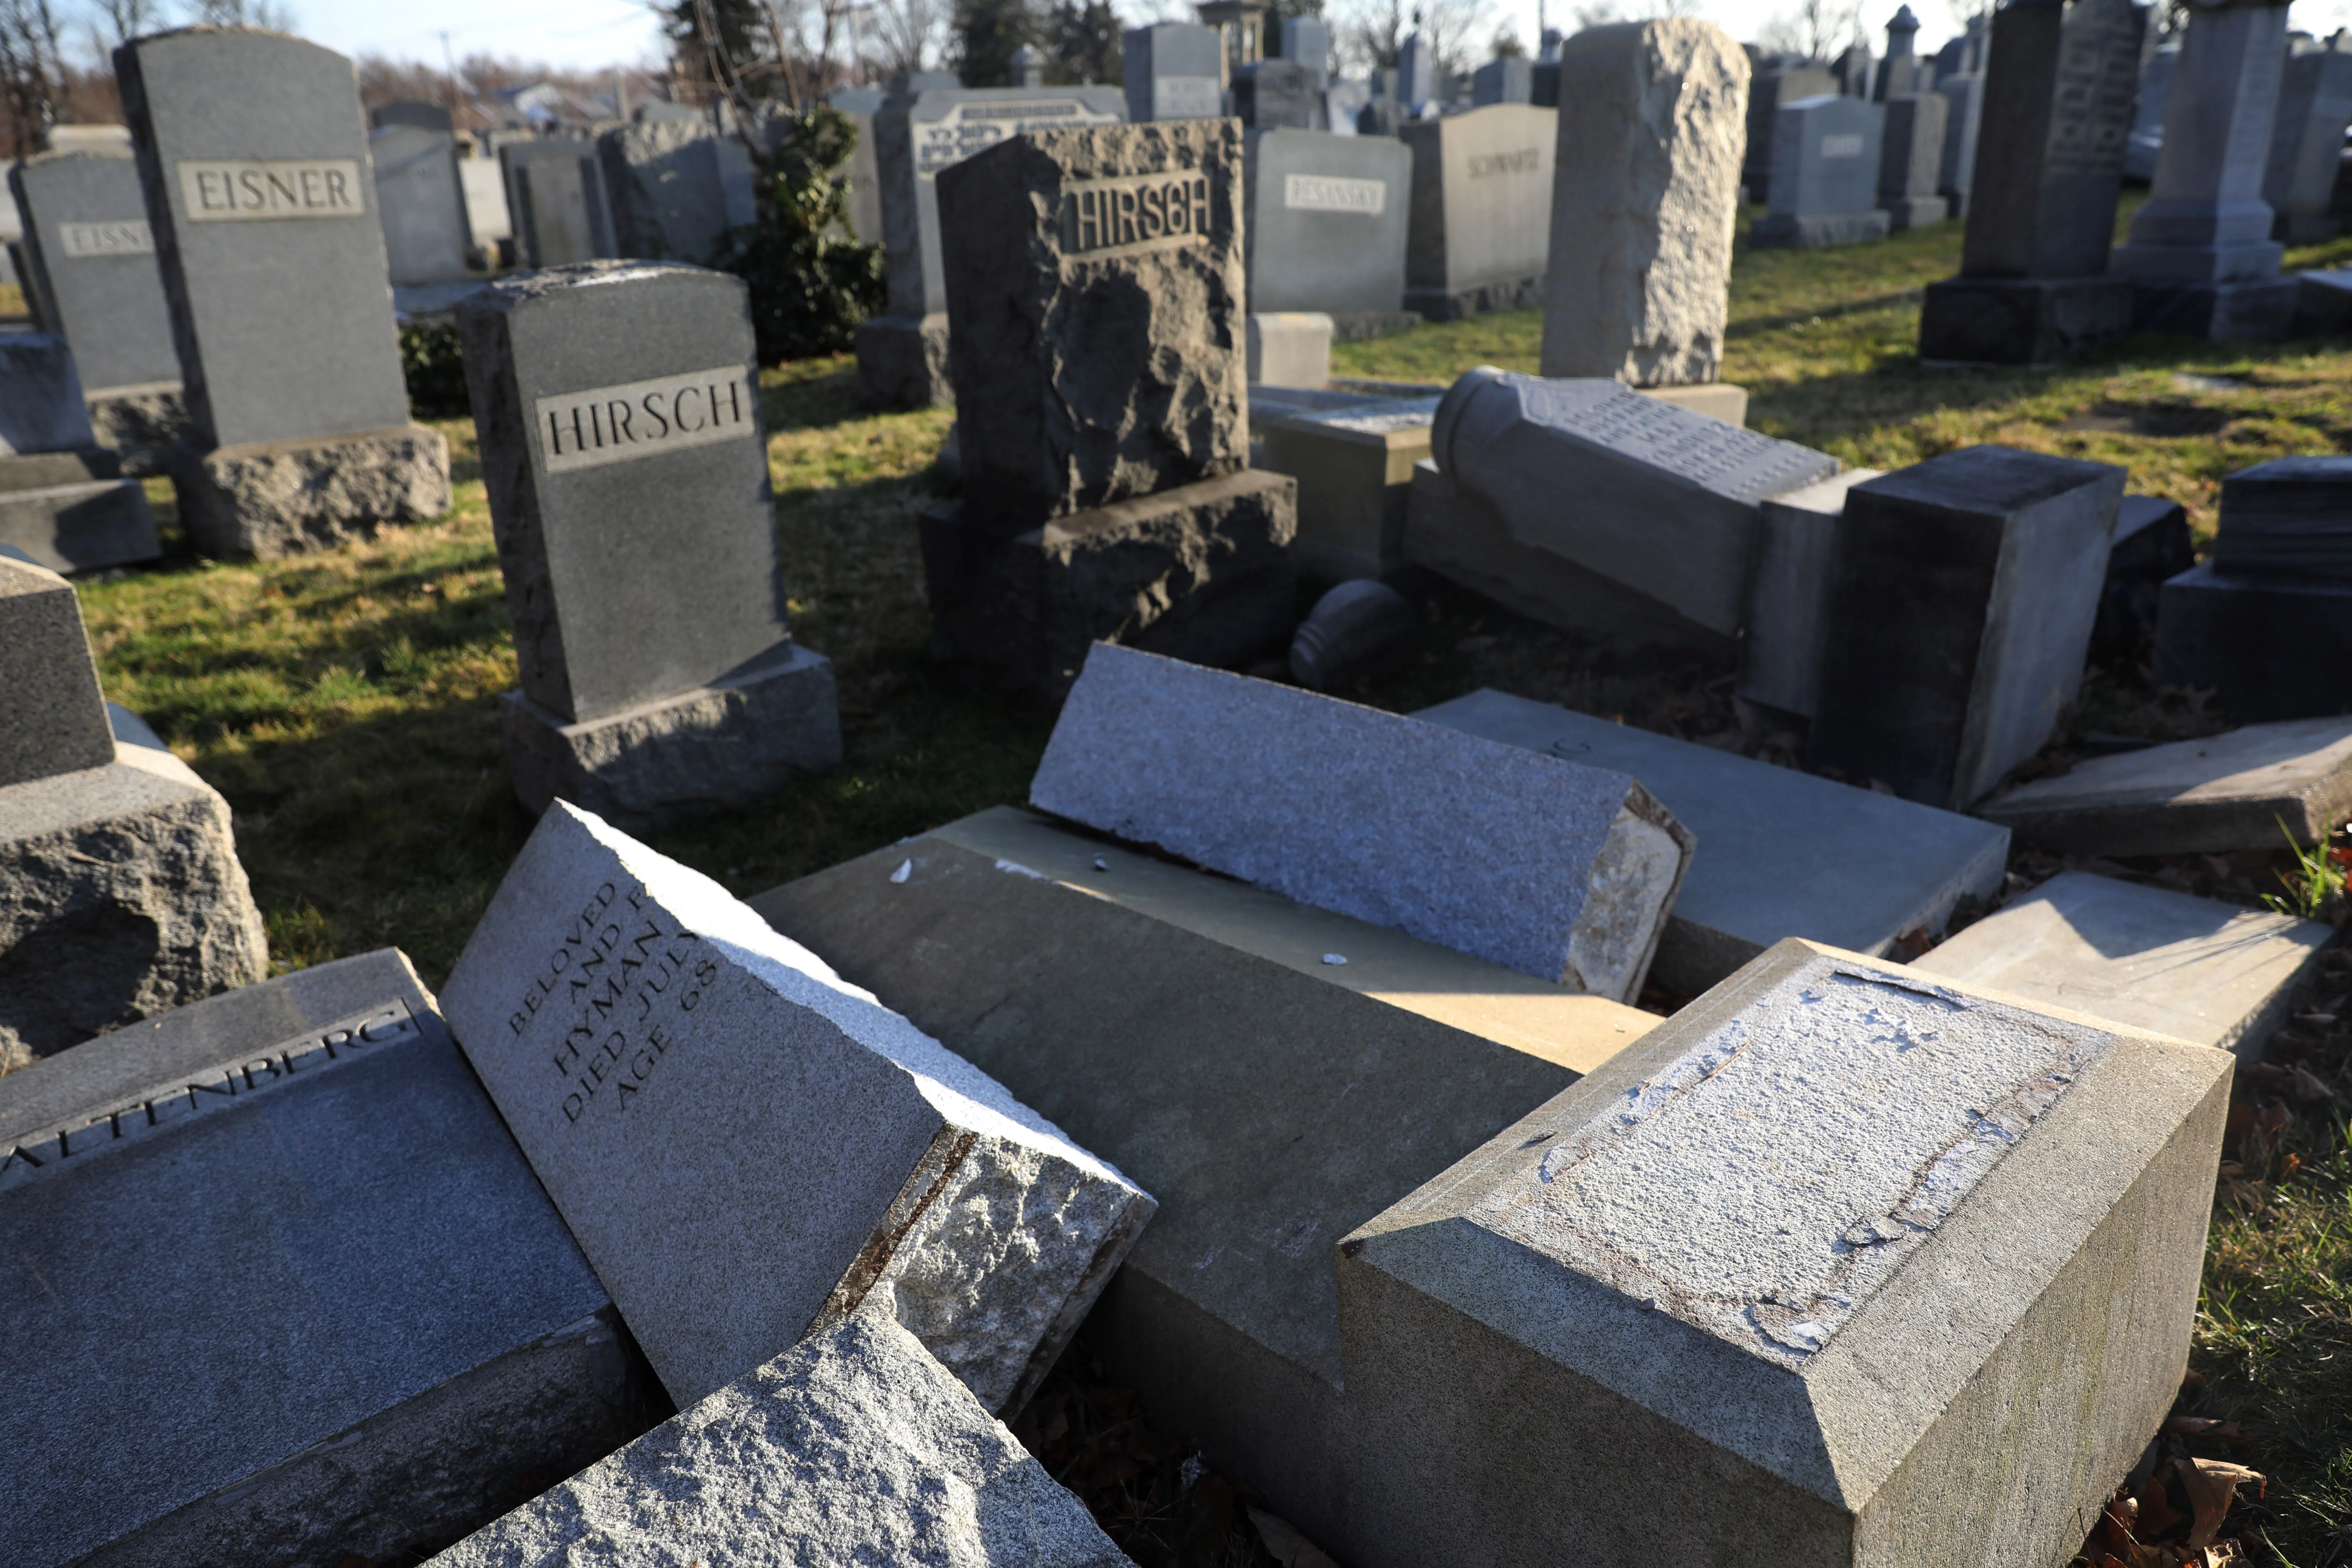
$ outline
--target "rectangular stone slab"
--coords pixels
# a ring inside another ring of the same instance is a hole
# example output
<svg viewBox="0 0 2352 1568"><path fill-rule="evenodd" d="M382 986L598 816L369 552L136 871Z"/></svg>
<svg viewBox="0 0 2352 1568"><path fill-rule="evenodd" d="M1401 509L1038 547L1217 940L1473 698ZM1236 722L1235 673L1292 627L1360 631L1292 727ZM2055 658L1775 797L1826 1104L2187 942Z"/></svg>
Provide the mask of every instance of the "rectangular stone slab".
<svg viewBox="0 0 2352 1568"><path fill-rule="evenodd" d="M997 807L758 896L752 907L1119 1163L1155 1194L1162 1206L1089 1321L1089 1343L1105 1360L1105 1375L1139 1391L1155 1424L1192 1434L1223 1471L1266 1491L1275 1510L1318 1539L1335 1538L1340 1511L1339 1347L1329 1242L1656 1025L1655 1016L1146 854L1022 810Z"/></svg>
<svg viewBox="0 0 2352 1568"><path fill-rule="evenodd" d="M344 57L289 35L240 28L188 28L134 38L114 55L173 324L191 422L209 447L352 435L405 426L410 419L389 289L387 264L353 67Z"/></svg>
<svg viewBox="0 0 2352 1568"><path fill-rule="evenodd" d="M2315 972L2333 929L2324 924L2085 873L2065 871L1911 962L1914 969L2239 1054L2256 1053L2286 1017L2298 985Z"/></svg>
<svg viewBox="0 0 2352 1568"><path fill-rule="evenodd" d="M2352 584L2319 578L2233 577L2218 573L2208 560L2167 581L2159 590L2153 677L2158 687L2194 687L2212 690L2214 706L2239 723L2252 724L2352 712Z"/></svg>
<svg viewBox="0 0 2352 1568"><path fill-rule="evenodd" d="M1863 214L1874 209L1886 107L1840 95L1827 95L1781 102L1777 109L1772 132L1769 212L1777 219Z"/></svg>
<svg viewBox="0 0 2352 1568"><path fill-rule="evenodd" d="M2352 719L2331 718L2251 725L2205 739L2179 742L2078 763L2069 773L2011 788L1978 807L1978 815L2008 825L2020 837L2056 851L2085 855L2128 856L2277 848L2290 837L2298 844L2315 844L2352 816Z"/></svg>
<svg viewBox="0 0 2352 1568"><path fill-rule="evenodd" d="M76 591L52 570L0 556L0 788L112 763L115 752Z"/></svg>
<svg viewBox="0 0 2352 1568"><path fill-rule="evenodd" d="M1501 692L1482 690L1421 711L1414 717L1539 752L1633 775L1709 849L1693 862L1661 941L1652 977L1671 994L1696 995L1784 937L1796 936L1875 955L1915 929L1938 934L1959 900L1989 897L2002 886L2009 833L1983 822Z"/></svg>
<svg viewBox="0 0 2352 1568"><path fill-rule="evenodd" d="M53 327L71 342L86 395L102 395L110 388L178 382L182 374L136 163L126 148L121 153L52 153L11 166L9 183L20 208L28 216L25 244L37 291Z"/></svg>
<svg viewBox="0 0 2352 1568"><path fill-rule="evenodd" d="M1601 1561L1771 1563L1780 1568L1913 1563L1926 1541L1949 1563L2063 1563L2169 1411L2185 1369L2233 1062L2227 1053L2050 1009L1792 938L1341 1243L1338 1266L1355 1517L1343 1550L1366 1568L1457 1560L1528 1568L1578 1551ZM1703 1477L1661 1510L1643 1479Z"/></svg>
<svg viewBox="0 0 2352 1568"><path fill-rule="evenodd" d="M385 949L252 985L130 1026L0 1079L0 1216L16 1266L0 1278L0 1409L14 1427L49 1435L15 1456L0 1501L0 1559L28 1568L82 1562L166 1565L334 1562L350 1552L383 1559L476 1527L496 1514L505 1478L542 1468L561 1473L602 1456L627 1436L622 1406L630 1356L610 1319L608 1300L398 952ZM189 1375L229 1356L235 1373Z"/></svg>
<svg viewBox="0 0 2352 1568"><path fill-rule="evenodd" d="M1760 501L1755 561L1739 647L1739 693L1747 700L1801 716L1811 716L1819 682L1823 617L1835 561L1837 535L1847 492L1855 485L1879 477L1880 469L1853 469Z"/></svg>
<svg viewBox="0 0 2352 1568"><path fill-rule="evenodd" d="M390 279L395 286L429 283L467 277L466 252L471 241L460 181L456 141L448 129L394 122L383 124L370 133L369 147L376 198L386 246Z"/></svg>
<svg viewBox="0 0 2352 1568"><path fill-rule="evenodd" d="M52 332L0 334L0 457L84 450L96 444L75 361L67 341Z"/></svg>
<svg viewBox="0 0 2352 1568"><path fill-rule="evenodd" d="M1393 136L1347 137L1304 130L1252 131L1245 139L1247 296L1249 309L1269 311L1387 312L1402 310L1411 210L1412 153Z"/></svg>
<svg viewBox="0 0 2352 1568"><path fill-rule="evenodd" d="M1020 1442L885 1312L865 1311L792 1349L430 1561L437 1568L555 1568L590 1555L616 1568L742 1562L750 1542L772 1562L842 1563L890 1561L968 1568L1018 1563L1025 1568L1132 1568L1075 1496L1058 1485Z"/></svg>
<svg viewBox="0 0 2352 1568"><path fill-rule="evenodd" d="M1032 805L1299 900L1580 990L1630 1003L1637 994L1693 850L1693 837L1630 775L1555 759L1318 695L1099 643L1091 651L1030 786Z"/></svg>
<svg viewBox="0 0 2352 1568"><path fill-rule="evenodd" d="M1249 426L1259 466L1298 479L1298 534L1296 548L1301 572L1312 579L1336 581L1386 574L1402 565L1407 502L1414 465L1426 458L1437 398L1359 399L1350 406L1254 414Z"/></svg>
<svg viewBox="0 0 2352 1568"><path fill-rule="evenodd" d="M1411 122L1400 133L1414 156L1406 274L1408 288L1450 291L1540 278L1547 267L1559 112L1520 101Z"/></svg>
<svg viewBox="0 0 2352 1568"><path fill-rule="evenodd" d="M86 572L108 566L154 560L162 553L154 519L142 485L133 479L84 481L23 490L0 489L0 542L16 547L37 563L59 573Z"/></svg>
<svg viewBox="0 0 2352 1568"><path fill-rule="evenodd" d="M450 1025L672 1397L682 1406L699 1400L856 1306L877 1282L893 1285L899 1317L991 1409L1017 1408L1041 1378L1152 1211L1152 1200L982 1073L775 932L714 883L558 800L541 819L462 953L446 991Z"/></svg>
<svg viewBox="0 0 2352 1568"><path fill-rule="evenodd" d="M2219 531L2210 556L2217 571L2231 575L2271 574L2345 579L2352 576L2352 459L2330 457L2299 457L2270 460L2229 475L2221 484Z"/></svg>

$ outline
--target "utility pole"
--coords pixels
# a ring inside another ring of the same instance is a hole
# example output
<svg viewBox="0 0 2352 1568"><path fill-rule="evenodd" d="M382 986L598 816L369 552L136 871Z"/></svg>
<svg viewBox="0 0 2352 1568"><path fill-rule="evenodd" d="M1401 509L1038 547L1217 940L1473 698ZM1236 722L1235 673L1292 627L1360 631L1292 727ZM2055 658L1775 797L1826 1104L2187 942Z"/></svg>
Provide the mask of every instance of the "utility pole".
<svg viewBox="0 0 2352 1568"><path fill-rule="evenodd" d="M442 29L437 32L443 46L445 59L445 75L446 79L450 108L454 115L458 107L459 95L449 30Z"/></svg>

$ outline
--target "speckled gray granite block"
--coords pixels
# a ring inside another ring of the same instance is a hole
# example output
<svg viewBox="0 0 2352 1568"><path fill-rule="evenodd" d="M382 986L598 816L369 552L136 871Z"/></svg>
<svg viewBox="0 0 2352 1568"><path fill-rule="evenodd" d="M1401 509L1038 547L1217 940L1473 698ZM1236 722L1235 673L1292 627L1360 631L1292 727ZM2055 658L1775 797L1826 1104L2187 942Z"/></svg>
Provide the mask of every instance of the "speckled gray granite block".
<svg viewBox="0 0 2352 1568"><path fill-rule="evenodd" d="M444 993L450 1025L672 1397L682 1406L707 1396L854 1308L879 1283L893 1286L898 1318L991 1409L1017 1408L1045 1373L1154 1209L1153 1200L971 1066L772 929L714 882L560 801L544 815L461 955Z"/></svg>
<svg viewBox="0 0 2352 1568"><path fill-rule="evenodd" d="M1695 847L1692 836L1633 778L1297 689L1099 643L1091 651L1031 785L1032 805L1294 898L1580 990L1631 1003L1637 995Z"/></svg>
<svg viewBox="0 0 2352 1568"><path fill-rule="evenodd" d="M1469 1561L1503 1568L1562 1562L1738 1563L1751 1568L2063 1563L2167 1415L2185 1368L2232 1066L2226 1053L1982 994L1964 984L1790 939L1342 1242L1338 1261L1345 1381L1351 1415L1351 1558L1364 1568Z"/></svg>
<svg viewBox="0 0 2352 1568"><path fill-rule="evenodd" d="M246 1568L394 1558L493 1519L518 1471L569 1472L625 1441L630 1357L602 1289L446 1034L405 958L385 949L271 980L170 1013L0 1078L0 1226L10 1264L0 1275L0 1420L42 1439L16 1446L0 1495L0 1559L17 1568Z"/></svg>
<svg viewBox="0 0 2352 1568"><path fill-rule="evenodd" d="M0 556L0 788L113 762L114 746L75 589L51 570Z"/></svg>
<svg viewBox="0 0 2352 1568"><path fill-rule="evenodd" d="M806 1341L431 1561L435 1568L552 1568L592 1562L624 1568L704 1565L884 1563L925 1568L1108 1568L1129 1563L1084 1508L887 1313L867 1310Z"/></svg>

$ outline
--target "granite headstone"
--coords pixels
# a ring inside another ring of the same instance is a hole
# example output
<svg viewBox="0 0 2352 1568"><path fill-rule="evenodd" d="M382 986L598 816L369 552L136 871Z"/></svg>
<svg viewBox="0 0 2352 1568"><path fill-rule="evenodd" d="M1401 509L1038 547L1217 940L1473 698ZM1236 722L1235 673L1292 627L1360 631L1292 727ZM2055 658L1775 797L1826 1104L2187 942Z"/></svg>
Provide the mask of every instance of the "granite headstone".
<svg viewBox="0 0 2352 1568"><path fill-rule="evenodd" d="M466 276L466 251L470 241L455 138L448 132L401 122L381 123L369 136L369 150L392 282L396 285L432 283Z"/></svg>
<svg viewBox="0 0 2352 1568"><path fill-rule="evenodd" d="M625 258L715 264L731 232L754 222L753 169L749 151L738 138L719 133L698 119L626 126L604 132L597 144L617 253Z"/></svg>
<svg viewBox="0 0 2352 1568"><path fill-rule="evenodd" d="M1885 106L1839 94L1782 103L1774 117L1769 210L1751 229L1752 245L1811 247L1858 243L1885 237L1889 216L1876 205Z"/></svg>
<svg viewBox="0 0 2352 1568"><path fill-rule="evenodd" d="M1263 311L1320 311L1333 316L1343 339L1361 334L1349 327L1349 318L1393 318L1403 307L1414 154L1397 139L1381 136L1341 137L1308 131L1260 131L1248 133L1244 144L1245 244L1249 309Z"/></svg>
<svg viewBox="0 0 2352 1568"><path fill-rule="evenodd" d="M1948 200L1937 194L1949 100L1934 92L1891 100L1885 103L1877 192L1879 205L1888 213L1890 229L1897 231L1942 222L1948 214Z"/></svg>
<svg viewBox="0 0 2352 1568"><path fill-rule="evenodd" d="M2340 171L2347 125L2352 123L2352 37L2340 33L2326 46L2294 53L2286 59L2261 195L2275 211L2273 237L2289 244L2316 243L2337 234L2340 221L2332 210L2333 192Z"/></svg>
<svg viewBox="0 0 2352 1568"><path fill-rule="evenodd" d="M1410 123L1401 136L1414 156L1404 305L1433 321L1447 321L1486 311L1528 308L1541 303L1549 238L1559 111L1499 101L1467 112Z"/></svg>
<svg viewBox="0 0 2352 1568"><path fill-rule="evenodd" d="M1129 121L1137 124L1163 120L1217 118L1223 113L1223 49L1215 29L1193 24L1168 22L1127 30L1123 36L1123 67Z"/></svg>

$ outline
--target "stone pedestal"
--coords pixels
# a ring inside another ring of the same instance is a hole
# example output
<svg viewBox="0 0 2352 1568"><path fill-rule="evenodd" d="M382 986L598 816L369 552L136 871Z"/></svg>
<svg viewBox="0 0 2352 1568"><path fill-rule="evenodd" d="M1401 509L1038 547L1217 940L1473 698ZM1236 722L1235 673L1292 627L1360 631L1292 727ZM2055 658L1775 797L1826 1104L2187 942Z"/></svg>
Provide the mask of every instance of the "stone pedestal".
<svg viewBox="0 0 2352 1568"><path fill-rule="evenodd" d="M223 558L272 559L373 536L383 525L428 521L446 511L451 502L447 443L438 431L410 426L343 437L261 442L180 456L173 465L184 526L200 552Z"/></svg>
<svg viewBox="0 0 2352 1568"><path fill-rule="evenodd" d="M2157 163L2152 198L2133 218L2128 243L2115 249L2109 271L2137 284L2136 325L2223 341L2284 336L2293 317L2296 285L2277 276L2283 247L2270 238L2274 213L2261 196L2284 57L2286 5L2240 4L2194 11L2168 98L2164 142Z"/></svg>
<svg viewBox="0 0 2352 1568"><path fill-rule="evenodd" d="M508 760L518 798L535 814L562 797L635 832L680 816L740 805L772 793L794 774L835 766L842 759L835 684L830 659L795 644L787 644L744 669L691 690L580 722L569 721L518 691L507 692L500 708Z"/></svg>
<svg viewBox="0 0 2352 1568"><path fill-rule="evenodd" d="M1427 457L1437 398L1360 402L1330 410L1302 409L1252 418L1255 459L1268 471L1290 476L1297 480L1297 557L1300 574L1318 583L1386 576L1402 566L1406 497L1415 463Z"/></svg>
<svg viewBox="0 0 2352 1568"><path fill-rule="evenodd" d="M191 440L189 418L182 384L173 381L97 389L85 395L96 440L120 453L123 472L142 478L168 474L174 451Z"/></svg>
<svg viewBox="0 0 2352 1568"><path fill-rule="evenodd" d="M1883 209L1860 212L1817 215L1769 214L1757 222L1750 232L1751 244L1759 248L1785 247L1803 248L1824 247L1869 242L1885 237L1890 228L1890 213Z"/></svg>
<svg viewBox="0 0 2352 1568"><path fill-rule="evenodd" d="M948 319L944 311L919 317L873 317L855 327L854 339L861 393L870 407L897 410L952 405L954 399L949 361Z"/></svg>
<svg viewBox="0 0 2352 1568"><path fill-rule="evenodd" d="M1073 684L1092 642L1109 640L1201 664L1234 667L1282 647L1295 624L1297 564L1291 549L1297 531L1297 482L1285 475L1248 470L1082 511L1008 538L951 502L923 514L921 539L936 658L963 668L996 688L1058 703Z"/></svg>
<svg viewBox="0 0 2352 1568"><path fill-rule="evenodd" d="M2100 277L2054 279L1962 277L1935 282L1927 287L1921 318L1920 359L1929 362L2042 364L2058 361L2127 332L2132 326L2134 292L2129 280Z"/></svg>
<svg viewBox="0 0 2352 1568"><path fill-rule="evenodd" d="M2227 576L2215 573L2209 561L2167 582L2159 598L2154 676L2157 685L2200 688L2214 691L2216 705L2240 724L2352 712L2352 582Z"/></svg>
<svg viewBox="0 0 2352 1568"><path fill-rule="evenodd" d="M1261 384L1290 388L1320 389L1329 382L1329 352L1335 326L1329 314L1319 312L1254 312L1247 318L1246 366L1247 381L1253 388Z"/></svg>

